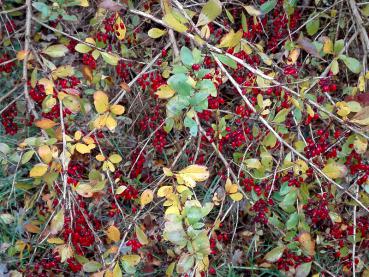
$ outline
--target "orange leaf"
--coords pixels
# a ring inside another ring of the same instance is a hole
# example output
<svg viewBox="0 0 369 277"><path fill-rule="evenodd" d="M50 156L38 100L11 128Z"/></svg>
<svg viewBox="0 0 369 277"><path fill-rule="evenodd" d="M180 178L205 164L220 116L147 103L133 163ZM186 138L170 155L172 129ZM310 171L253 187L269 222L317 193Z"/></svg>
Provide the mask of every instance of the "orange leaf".
<svg viewBox="0 0 369 277"><path fill-rule="evenodd" d="M49 129L55 126L56 124L57 126L57 123L49 119L45 118L42 119L37 121L35 121L35 125L40 128L43 129Z"/></svg>
<svg viewBox="0 0 369 277"><path fill-rule="evenodd" d="M32 233L38 233L40 232L40 228L37 226L33 224L25 224L24 227L27 232Z"/></svg>

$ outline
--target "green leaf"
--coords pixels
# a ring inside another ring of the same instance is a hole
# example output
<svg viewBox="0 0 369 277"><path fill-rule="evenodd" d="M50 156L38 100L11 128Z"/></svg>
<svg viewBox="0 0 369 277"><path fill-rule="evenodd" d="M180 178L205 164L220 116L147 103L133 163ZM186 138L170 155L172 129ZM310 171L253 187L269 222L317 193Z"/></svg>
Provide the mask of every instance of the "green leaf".
<svg viewBox="0 0 369 277"><path fill-rule="evenodd" d="M366 4L361 10L361 11L364 16L369 17L369 4Z"/></svg>
<svg viewBox="0 0 369 277"><path fill-rule="evenodd" d="M316 34L320 27L320 21L319 17L315 18L313 20L309 19L308 19L309 21L306 25L306 29L308 34L311 36L314 36L312 35Z"/></svg>
<svg viewBox="0 0 369 277"><path fill-rule="evenodd" d="M285 246L278 246L267 253L264 258L266 260L269 262L274 263L274 262L278 261L279 258L281 258L285 249Z"/></svg>
<svg viewBox="0 0 369 277"><path fill-rule="evenodd" d="M34 150L30 150L26 152L25 152L22 157L21 160L21 164L26 164L33 156L35 152Z"/></svg>
<svg viewBox="0 0 369 277"><path fill-rule="evenodd" d="M210 94L211 96L216 97L217 95L217 90L214 84L211 80L207 79L206 79L199 81L196 86L200 91L201 92L205 92Z"/></svg>
<svg viewBox="0 0 369 277"><path fill-rule="evenodd" d="M227 56L222 54L216 54L216 57L224 64L228 66L233 69L237 69L237 64L234 60Z"/></svg>
<svg viewBox="0 0 369 277"><path fill-rule="evenodd" d="M88 262L83 265L83 269L85 272L89 272L90 273L98 271L102 266L101 264L95 261L91 261L89 262Z"/></svg>
<svg viewBox="0 0 369 277"><path fill-rule="evenodd" d="M260 11L261 9L262 14L264 14L264 15L268 13L274 9L277 3L277 0L270 0L266 2L260 6Z"/></svg>
<svg viewBox="0 0 369 277"><path fill-rule="evenodd" d="M286 10L287 15L292 15L294 12L297 2L297 0L284 0L283 5L285 12Z"/></svg>
<svg viewBox="0 0 369 277"><path fill-rule="evenodd" d="M35 2L31 4L37 11L41 12L42 16L43 17L45 18L49 16L50 14L49 6L42 2Z"/></svg>
<svg viewBox="0 0 369 277"><path fill-rule="evenodd" d="M180 32L185 32L188 28L187 26L183 24L175 17L173 13L169 13L164 16L163 21L170 27L176 31L182 33Z"/></svg>
<svg viewBox="0 0 369 277"><path fill-rule="evenodd" d="M119 58L117 55L112 54L105 52L101 52L102 57L105 62L109 64L114 66L118 64Z"/></svg>
<svg viewBox="0 0 369 277"><path fill-rule="evenodd" d="M292 190L284 197L283 201L279 204L282 209L285 210L290 210L294 205L296 201L297 197L297 192L296 190Z"/></svg>
<svg viewBox="0 0 369 277"><path fill-rule="evenodd" d="M343 61L349 70L354 73L358 74L360 73L362 69L362 65L361 64L357 59L350 57L349 57L345 55L341 55L339 58Z"/></svg>
<svg viewBox="0 0 369 277"><path fill-rule="evenodd" d="M189 106L189 102L186 97L184 97L180 95L176 95L169 100L166 106L167 114L170 117L179 115L182 111L184 109Z"/></svg>
<svg viewBox="0 0 369 277"><path fill-rule="evenodd" d="M244 32L247 32L248 31L247 20L245 15L243 11L241 14L241 21L242 27Z"/></svg>
<svg viewBox="0 0 369 277"><path fill-rule="evenodd" d="M337 75L339 71L339 65L337 59L333 59L331 63L330 68L331 72L335 75Z"/></svg>
<svg viewBox="0 0 369 277"><path fill-rule="evenodd" d="M193 266L195 261L195 257L187 253L185 253L181 255L179 259L176 267L177 273L181 274L186 273L188 273Z"/></svg>
<svg viewBox="0 0 369 277"><path fill-rule="evenodd" d="M208 92L203 92L201 91L192 96L189 100L189 102L191 106L195 106L199 104L208 98L209 94Z"/></svg>
<svg viewBox="0 0 369 277"><path fill-rule="evenodd" d="M81 43L79 43L75 46L75 50L80 53L84 53L82 54L90 52L93 49L89 46Z"/></svg>
<svg viewBox="0 0 369 277"><path fill-rule="evenodd" d="M167 82L169 86L179 94L183 96L189 96L191 93L193 89L191 85L187 82L188 78L187 75L183 74L184 73L180 73L178 74L172 75L168 80Z"/></svg>
<svg viewBox="0 0 369 277"><path fill-rule="evenodd" d="M276 143L277 139L274 135L273 133L269 132L268 135L265 136L262 142L263 145L265 146L274 147Z"/></svg>
<svg viewBox="0 0 369 277"><path fill-rule="evenodd" d="M187 115L184 120L184 126L190 129L190 133L193 137L197 136L198 128L196 121L191 118L190 119Z"/></svg>
<svg viewBox="0 0 369 277"><path fill-rule="evenodd" d="M185 47L182 47L180 51L180 55L182 63L188 66L192 66L194 63L194 58L192 54L192 51L188 48L184 46Z"/></svg>
<svg viewBox="0 0 369 277"><path fill-rule="evenodd" d="M342 39L340 40L335 41L334 46L334 52L337 56L344 48L344 40Z"/></svg>
<svg viewBox="0 0 369 277"><path fill-rule="evenodd" d="M158 38L159 38L165 34L166 34L166 30L164 30L157 28L153 28L148 31L148 36L155 39Z"/></svg>
<svg viewBox="0 0 369 277"><path fill-rule="evenodd" d="M341 178L345 176L346 176L348 170L347 170L346 166L337 162L333 162L326 164L322 170L328 177L334 179Z"/></svg>
<svg viewBox="0 0 369 277"><path fill-rule="evenodd" d="M292 213L286 223L286 227L288 231L289 230L293 229L297 226L299 217L297 212L293 212L295 213Z"/></svg>
<svg viewBox="0 0 369 277"><path fill-rule="evenodd" d="M288 114L290 110L285 108L281 110L277 113L277 114L273 120L273 122L277 123L281 123L285 121Z"/></svg>
<svg viewBox="0 0 369 277"><path fill-rule="evenodd" d="M311 268L312 262L307 262L309 263L303 263L296 267L296 275L294 276L299 277L307 277L309 274L311 270Z"/></svg>
<svg viewBox="0 0 369 277"><path fill-rule="evenodd" d="M225 9L227 17L228 17L229 21L233 24L235 23L234 17L232 15L228 10L229 9Z"/></svg>
<svg viewBox="0 0 369 277"><path fill-rule="evenodd" d="M52 45L43 50L42 53L43 53L51 57L56 58L63 57L69 50L67 47L61 44L55 44L57 45Z"/></svg>
<svg viewBox="0 0 369 277"><path fill-rule="evenodd" d="M222 10L222 5L220 1L218 0L209 0L203 7L199 16L196 26L201 26L209 23L216 19L216 17L220 15Z"/></svg>

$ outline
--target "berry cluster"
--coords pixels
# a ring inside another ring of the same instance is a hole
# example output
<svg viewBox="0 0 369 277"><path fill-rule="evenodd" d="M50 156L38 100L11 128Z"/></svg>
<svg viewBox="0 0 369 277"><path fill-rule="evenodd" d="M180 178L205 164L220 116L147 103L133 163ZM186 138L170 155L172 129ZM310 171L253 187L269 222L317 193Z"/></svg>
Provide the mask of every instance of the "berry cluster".
<svg viewBox="0 0 369 277"><path fill-rule="evenodd" d="M1 115L1 122L5 129L5 133L11 135L15 135L18 131L18 125L14 121L18 113L16 108L16 104L14 103L8 107Z"/></svg>
<svg viewBox="0 0 369 277"><path fill-rule="evenodd" d="M12 61L9 60L11 60L8 54L3 54L0 58L0 73L3 72L7 73L11 73L16 64Z"/></svg>

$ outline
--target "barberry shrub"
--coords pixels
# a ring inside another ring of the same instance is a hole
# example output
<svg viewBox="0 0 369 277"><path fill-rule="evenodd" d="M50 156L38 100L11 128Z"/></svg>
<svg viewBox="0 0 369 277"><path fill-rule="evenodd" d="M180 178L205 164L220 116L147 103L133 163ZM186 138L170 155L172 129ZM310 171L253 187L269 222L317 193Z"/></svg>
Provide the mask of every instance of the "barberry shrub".
<svg viewBox="0 0 369 277"><path fill-rule="evenodd" d="M368 147L369 131L368 52L369 3L360 0L332 1L265 0L243 1L200 0L97 1L86 0L7 0L2 3L0 13L0 115L0 276L265 276L369 276L369 179Z"/></svg>

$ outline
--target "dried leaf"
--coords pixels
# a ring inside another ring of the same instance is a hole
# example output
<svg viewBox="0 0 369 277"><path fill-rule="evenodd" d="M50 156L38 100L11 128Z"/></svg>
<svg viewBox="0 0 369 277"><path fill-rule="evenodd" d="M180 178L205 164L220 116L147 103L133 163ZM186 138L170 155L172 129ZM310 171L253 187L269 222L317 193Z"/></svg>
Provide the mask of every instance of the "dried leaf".
<svg viewBox="0 0 369 277"><path fill-rule="evenodd" d="M151 202L152 202L153 198L153 191L149 189L146 189L141 195L140 200L141 204L141 208L143 208L143 207Z"/></svg>
<svg viewBox="0 0 369 277"><path fill-rule="evenodd" d="M121 234L118 228L113 225L109 226L109 227L106 232L108 238L114 242L118 242L120 239Z"/></svg>
<svg viewBox="0 0 369 277"><path fill-rule="evenodd" d="M57 126L57 123L49 119L45 118L42 119L37 121L35 121L35 125L40 128L43 129L49 129L55 126L56 124Z"/></svg>

